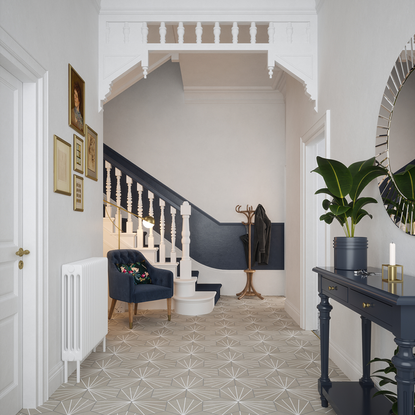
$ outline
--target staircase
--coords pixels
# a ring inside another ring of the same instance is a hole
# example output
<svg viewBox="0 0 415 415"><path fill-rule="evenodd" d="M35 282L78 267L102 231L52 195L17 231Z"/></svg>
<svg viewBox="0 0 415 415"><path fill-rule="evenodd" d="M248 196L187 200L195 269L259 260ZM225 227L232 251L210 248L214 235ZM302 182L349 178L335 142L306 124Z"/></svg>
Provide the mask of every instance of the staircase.
<svg viewBox="0 0 415 415"><path fill-rule="evenodd" d="M111 175L113 168L110 162L105 161L106 177L106 193L104 199L104 215L103 222L104 236L103 251L104 257L110 249L139 249L154 266L172 271L174 276L174 293L172 307L177 314L190 315L198 315L207 314L211 312L220 295L221 284L197 284L198 272L192 270L192 264L190 256L190 235L189 220L191 213L191 206L186 200L180 207L167 202L160 197L156 197L154 193L146 189L139 183L135 182L118 168L114 169L116 179L115 190L115 202L112 196L114 196ZM182 224L181 239L182 245L180 250L176 248L176 221ZM157 225L145 231L143 217L147 215L154 217ZM127 197L123 199L122 182L127 186ZM166 221L170 226L170 234L166 239ZM159 304L151 304L157 308L165 308L164 302ZM155 201L159 209L159 214L155 215ZM165 213L167 204L170 214L168 218ZM180 208L180 216L176 217L176 213ZM134 207L133 198L136 202Z"/></svg>

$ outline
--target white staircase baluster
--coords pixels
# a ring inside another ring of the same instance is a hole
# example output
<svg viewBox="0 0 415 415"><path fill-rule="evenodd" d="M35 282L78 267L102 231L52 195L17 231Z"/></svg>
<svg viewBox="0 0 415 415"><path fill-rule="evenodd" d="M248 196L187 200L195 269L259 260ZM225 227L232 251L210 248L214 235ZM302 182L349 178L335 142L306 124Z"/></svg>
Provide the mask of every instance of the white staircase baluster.
<svg viewBox="0 0 415 415"><path fill-rule="evenodd" d="M256 42L257 28L254 21L253 23L252 21L250 29L251 44L255 44Z"/></svg>
<svg viewBox="0 0 415 415"><path fill-rule="evenodd" d="M184 43L184 37L185 29L183 23L184 22L179 22L179 24L177 28L178 40L179 45Z"/></svg>
<svg viewBox="0 0 415 415"><path fill-rule="evenodd" d="M170 208L170 212L172 217L171 226L171 248L170 259L171 263L175 263L177 261L176 246L175 247L176 239L176 224L175 222L176 210L175 208L171 206Z"/></svg>
<svg viewBox="0 0 415 415"><path fill-rule="evenodd" d="M234 22L232 28L232 42L233 44L237 44L238 42L238 38L239 30L237 22Z"/></svg>
<svg viewBox="0 0 415 415"><path fill-rule="evenodd" d="M138 183L137 182L138 201L138 205L137 212L138 216L142 217L143 213L143 205L142 200L143 186ZM138 218L137 239L137 248L143 248L143 228L142 219Z"/></svg>
<svg viewBox="0 0 415 415"><path fill-rule="evenodd" d="M197 22L196 29L195 28L196 38L196 42L197 44L201 44L202 43L202 39L203 29L201 23L202 22Z"/></svg>
<svg viewBox="0 0 415 415"><path fill-rule="evenodd" d="M144 22L143 21L141 30L142 36L142 42L143 44L147 44L148 42L148 36L149 30L146 22Z"/></svg>
<svg viewBox="0 0 415 415"><path fill-rule="evenodd" d="M214 32L214 40L215 44L219 44L220 42L220 36L221 30L219 22L216 22L213 30Z"/></svg>
<svg viewBox="0 0 415 415"><path fill-rule="evenodd" d="M165 22L161 22L160 25L159 30L160 38L160 42L161 44L165 44L166 42L166 35L167 31L166 27Z"/></svg>
<svg viewBox="0 0 415 415"><path fill-rule="evenodd" d="M126 176L126 182L128 187L127 200L127 210L130 212L132 211L132 194L131 189L133 181L132 180L129 176ZM133 226L132 217L131 213L128 213L127 216L127 220L126 233L130 233L129 234L133 233Z"/></svg>
<svg viewBox="0 0 415 415"><path fill-rule="evenodd" d="M117 182L116 187L116 205L121 208L121 186L120 182L122 174L122 172L117 168L115 168L115 173ZM117 227L120 226L120 229L122 224L121 225L122 215L120 209L117 209L117 212L115 216L115 223ZM121 229L120 230L121 233Z"/></svg>
<svg viewBox="0 0 415 415"><path fill-rule="evenodd" d="M112 167L112 165L107 161L105 161L106 175L106 200L109 201L111 200L111 179L110 174ZM112 206L108 204L107 203L106 212L106 217L111 219L112 215Z"/></svg>
<svg viewBox="0 0 415 415"><path fill-rule="evenodd" d="M192 271L190 255L190 231L189 220L191 213L191 206L186 200L181 207L181 212L183 224L182 227L182 258L180 262L180 278L187 279L191 279L191 271Z"/></svg>
<svg viewBox="0 0 415 415"><path fill-rule="evenodd" d="M165 235L165 217L164 213L165 205L165 201L161 199L159 199L160 213L160 236L159 257L159 262L160 262L164 263L166 259L166 252L165 239L164 241Z"/></svg>
<svg viewBox="0 0 415 415"><path fill-rule="evenodd" d="M154 195L152 192L148 191L149 205L149 215L153 217L154 217L153 203L154 199ZM148 242L148 247L150 248L154 248L154 240L153 227L151 227L150 229L149 227Z"/></svg>
<svg viewBox="0 0 415 415"><path fill-rule="evenodd" d="M269 23L268 32L268 41L271 45L272 44L275 42L275 27L273 22L271 22Z"/></svg>

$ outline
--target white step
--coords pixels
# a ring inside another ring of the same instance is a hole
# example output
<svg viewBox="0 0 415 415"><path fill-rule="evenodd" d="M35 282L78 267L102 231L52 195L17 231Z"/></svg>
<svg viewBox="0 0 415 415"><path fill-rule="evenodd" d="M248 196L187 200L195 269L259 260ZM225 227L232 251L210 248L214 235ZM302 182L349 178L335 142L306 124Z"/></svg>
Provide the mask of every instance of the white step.
<svg viewBox="0 0 415 415"><path fill-rule="evenodd" d="M206 291L204 292L196 292L190 297L180 297L176 295L173 297L174 301L174 309L175 313L182 315L186 315L195 316L199 315L208 314L213 311L216 292L212 291Z"/></svg>
<svg viewBox="0 0 415 415"><path fill-rule="evenodd" d="M190 297L194 296L195 292L195 284L197 280L197 277L193 277L189 278L176 278L174 281L174 292L175 296L180 297Z"/></svg>

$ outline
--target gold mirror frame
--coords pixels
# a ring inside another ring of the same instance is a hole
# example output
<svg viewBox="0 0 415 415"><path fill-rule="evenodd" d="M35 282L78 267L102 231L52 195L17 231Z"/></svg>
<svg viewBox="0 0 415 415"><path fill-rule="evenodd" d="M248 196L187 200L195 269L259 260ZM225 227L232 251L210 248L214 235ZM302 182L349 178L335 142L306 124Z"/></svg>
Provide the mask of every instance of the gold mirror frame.
<svg viewBox="0 0 415 415"><path fill-rule="evenodd" d="M379 178L379 189L385 208L393 222L402 230L406 233L413 235L415 234L415 220L414 203L408 200L400 191L395 182L390 161L390 131L395 107L400 93L405 83L411 74L415 69L415 52L414 50L415 36L413 36L404 47L397 60L391 72L385 88L379 112L376 141L376 157L377 163L387 169L388 175Z"/></svg>

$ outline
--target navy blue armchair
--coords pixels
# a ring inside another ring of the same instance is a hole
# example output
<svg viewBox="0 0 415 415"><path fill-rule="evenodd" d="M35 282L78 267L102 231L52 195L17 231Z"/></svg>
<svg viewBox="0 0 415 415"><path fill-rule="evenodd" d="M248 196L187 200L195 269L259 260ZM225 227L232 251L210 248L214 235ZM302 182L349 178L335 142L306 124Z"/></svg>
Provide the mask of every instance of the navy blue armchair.
<svg viewBox="0 0 415 415"><path fill-rule="evenodd" d="M121 249L117 250L112 250L107 253L108 263L109 295L112 299L108 318L111 319L117 301L123 301L128 303L129 315L129 325L131 330L133 323L133 305L135 305L134 314L137 313L137 303L163 299L167 299L168 320L171 321L171 299L173 295L173 274L171 271L158 268L151 265L140 251L133 249ZM133 275L120 272L117 267L117 264L129 264L143 261L146 260L146 264L152 283L150 284L135 284Z"/></svg>

